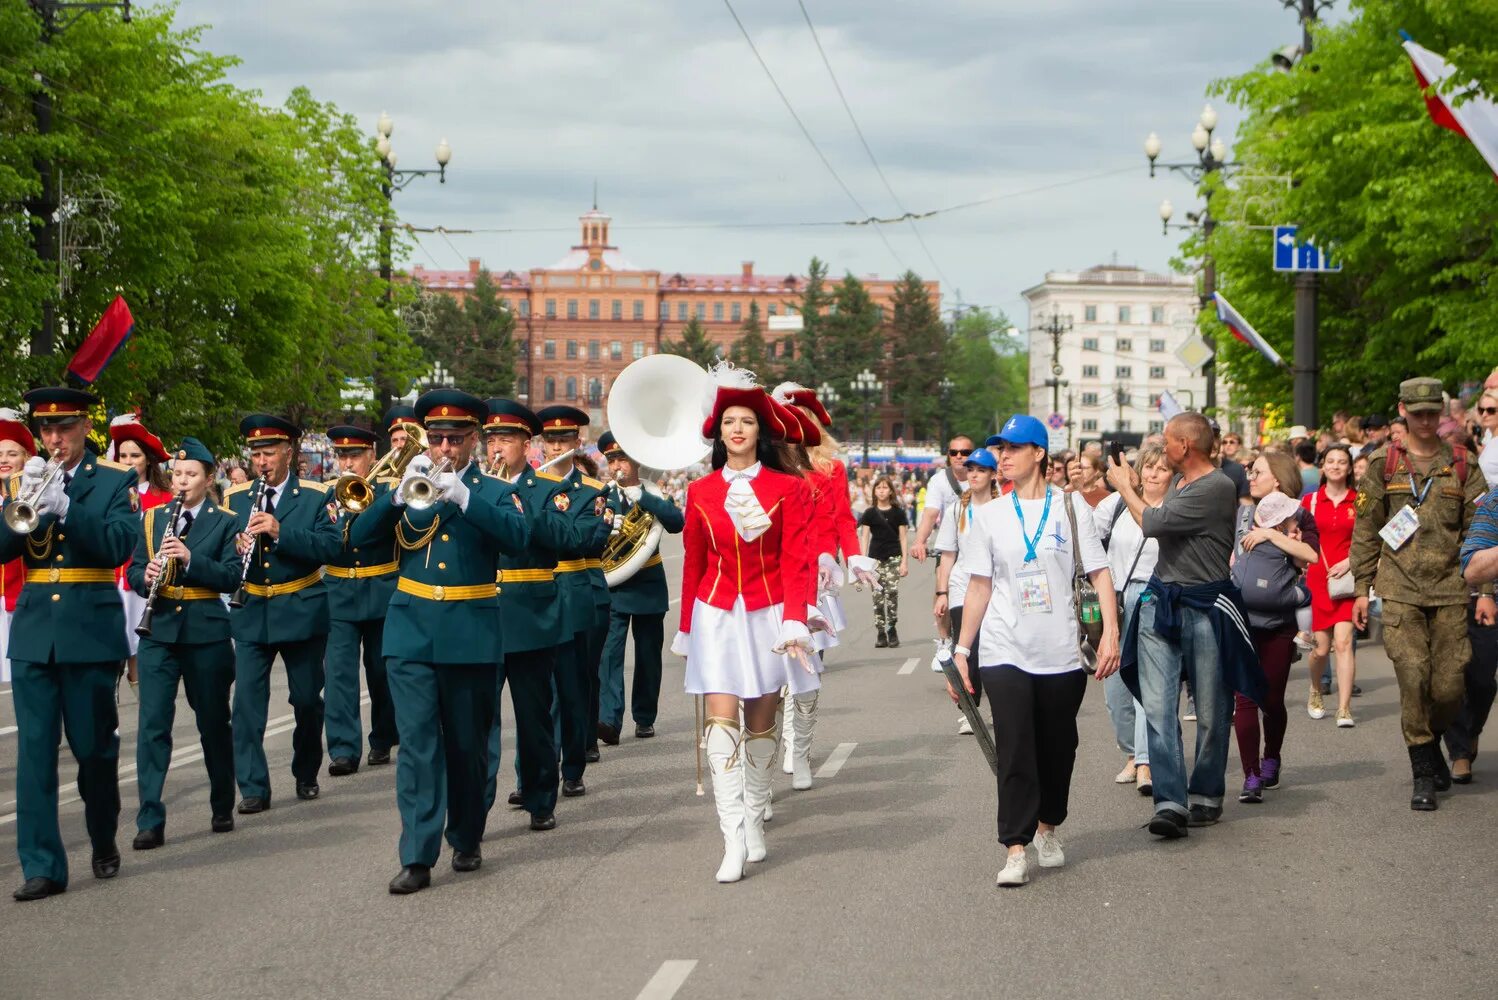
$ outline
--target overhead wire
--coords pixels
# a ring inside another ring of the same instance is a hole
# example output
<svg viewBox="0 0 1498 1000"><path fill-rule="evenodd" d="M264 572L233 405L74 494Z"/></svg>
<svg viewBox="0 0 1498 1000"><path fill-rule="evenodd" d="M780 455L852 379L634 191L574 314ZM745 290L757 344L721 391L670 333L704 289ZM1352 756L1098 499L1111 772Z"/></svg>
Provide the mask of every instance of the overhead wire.
<svg viewBox="0 0 1498 1000"><path fill-rule="evenodd" d="M895 206L903 214L909 213L894 190L878 161L860 126L829 59L803 0L797 1L823 64L857 137L876 173ZM949 281L925 241L915 220L911 218L906 221L924 253L945 287L952 287Z"/></svg>

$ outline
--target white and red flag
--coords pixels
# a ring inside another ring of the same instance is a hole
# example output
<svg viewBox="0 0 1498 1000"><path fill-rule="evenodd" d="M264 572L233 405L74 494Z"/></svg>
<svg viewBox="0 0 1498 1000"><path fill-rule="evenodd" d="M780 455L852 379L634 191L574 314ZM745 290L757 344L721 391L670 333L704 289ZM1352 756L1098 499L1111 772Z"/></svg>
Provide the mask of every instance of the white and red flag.
<svg viewBox="0 0 1498 1000"><path fill-rule="evenodd" d="M1456 69L1439 55L1424 48L1405 35L1403 45L1410 58L1432 120L1437 124L1467 138L1480 152L1498 179L1498 103L1480 92L1475 83L1453 89L1443 86Z"/></svg>
<svg viewBox="0 0 1498 1000"><path fill-rule="evenodd" d="M1282 367L1286 366L1284 360L1275 350L1228 302L1221 294L1213 292L1218 320L1226 325L1237 339L1254 349L1275 365Z"/></svg>

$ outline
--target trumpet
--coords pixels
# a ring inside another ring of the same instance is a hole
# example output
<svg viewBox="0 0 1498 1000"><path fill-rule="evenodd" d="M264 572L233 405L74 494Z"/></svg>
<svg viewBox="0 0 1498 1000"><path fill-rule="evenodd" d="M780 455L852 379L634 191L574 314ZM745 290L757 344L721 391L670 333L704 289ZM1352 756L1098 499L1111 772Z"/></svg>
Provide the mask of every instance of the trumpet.
<svg viewBox="0 0 1498 1000"><path fill-rule="evenodd" d="M443 491L436 484L435 480L439 476L452 471L453 466L450 459L445 458L433 468L430 459L426 459L426 465L417 467L422 470L420 474L403 482L400 487L400 496L403 503L411 509L421 511L429 509L443 498Z"/></svg>
<svg viewBox="0 0 1498 1000"><path fill-rule="evenodd" d="M339 476L334 487L335 501L346 514L357 515L368 509L375 499L374 482L383 476L401 477L410 463L423 449L422 438L419 428L411 424L405 424L408 435L401 448L388 451L373 467L366 478L350 473Z"/></svg>
<svg viewBox="0 0 1498 1000"><path fill-rule="evenodd" d="M4 507L3 519L7 527L16 534L29 535L40 527L41 514L36 509L41 497L63 473L62 463L54 459L47 462L36 485L24 494L20 493Z"/></svg>

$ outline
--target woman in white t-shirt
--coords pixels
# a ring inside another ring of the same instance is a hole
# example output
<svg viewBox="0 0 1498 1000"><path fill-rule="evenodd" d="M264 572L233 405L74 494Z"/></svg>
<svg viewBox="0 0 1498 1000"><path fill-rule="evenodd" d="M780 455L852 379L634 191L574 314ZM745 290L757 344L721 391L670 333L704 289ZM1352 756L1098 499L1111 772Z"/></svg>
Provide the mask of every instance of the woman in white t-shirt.
<svg viewBox="0 0 1498 1000"><path fill-rule="evenodd" d="M968 579L967 575L957 564L962 545L978 509L998 496L998 462L986 448L974 452L964 463L968 488L956 501L950 515L940 520L935 547L939 555L936 582L936 594L933 612L938 622L949 622L952 635L959 631ZM960 713L958 735L970 735L974 732L966 715ZM981 703L981 686L974 691L974 703Z"/></svg>
<svg viewBox="0 0 1498 1000"><path fill-rule="evenodd" d="M1143 538L1141 527L1128 513L1118 493L1112 493L1093 510L1096 528L1107 549L1110 571L1121 598L1121 628L1124 632L1158 560L1158 541ZM1120 748L1127 754L1126 765L1114 780L1121 784L1134 784L1141 795L1152 795L1152 779L1150 773L1146 721L1143 708L1128 690L1121 677L1116 673L1105 680L1106 702ZM1135 460L1134 468L1141 493L1147 506L1159 506L1168 491L1173 474L1160 445L1143 447Z"/></svg>
<svg viewBox="0 0 1498 1000"><path fill-rule="evenodd" d="M1066 860L1056 828L1066 819L1070 781L1078 743L1076 718L1087 686L1073 605L1074 545L1079 547L1081 565L1098 593L1104 631L1097 654L1096 677L1101 680L1118 670L1120 650L1116 599L1106 554L1098 538L1090 508L1080 496L1052 487L1046 480L1048 432L1038 419L1015 414L999 433L1001 475L1015 484L1009 496L984 505L972 522L959 563L970 576L954 660L970 693L976 690L969 649L981 635L978 669L993 715L998 756L998 836L1009 852L996 880L999 886L1020 886L1030 881L1026 846L1034 840L1040 867L1060 868Z"/></svg>

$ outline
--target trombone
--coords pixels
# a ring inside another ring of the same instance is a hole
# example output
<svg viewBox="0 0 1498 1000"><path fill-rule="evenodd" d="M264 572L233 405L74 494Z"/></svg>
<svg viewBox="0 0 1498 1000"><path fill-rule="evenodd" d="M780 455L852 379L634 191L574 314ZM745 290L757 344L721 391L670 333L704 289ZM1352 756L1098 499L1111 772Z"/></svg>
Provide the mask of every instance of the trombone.
<svg viewBox="0 0 1498 1000"><path fill-rule="evenodd" d="M41 497L64 471L60 461L54 459L47 462L35 486L23 494L18 492L17 496L4 506L3 519L7 527L16 534L29 535L40 527L41 514L36 509Z"/></svg>
<svg viewBox="0 0 1498 1000"><path fill-rule="evenodd" d="M375 497L374 483L382 476L401 477L413 459L425 449L425 438L420 426L409 423L399 425L407 431L407 438L400 449L390 449L373 467L366 478L350 473L338 476L334 488L335 500L341 510L350 515L356 515L365 511L373 504Z"/></svg>

